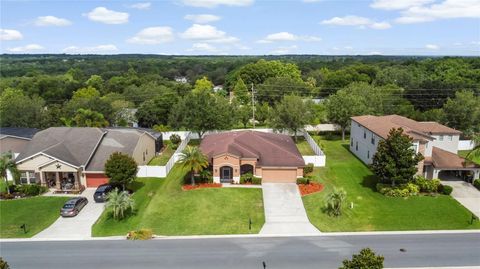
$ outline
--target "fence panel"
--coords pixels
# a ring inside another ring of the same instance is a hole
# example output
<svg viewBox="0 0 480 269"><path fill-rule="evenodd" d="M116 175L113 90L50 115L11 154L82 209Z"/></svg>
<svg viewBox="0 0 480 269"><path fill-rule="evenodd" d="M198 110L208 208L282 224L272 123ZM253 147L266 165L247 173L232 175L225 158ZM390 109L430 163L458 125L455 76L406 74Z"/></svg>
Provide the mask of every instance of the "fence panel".
<svg viewBox="0 0 480 269"><path fill-rule="evenodd" d="M458 144L458 150L471 150L473 149L475 145L473 141L471 140L460 140Z"/></svg>

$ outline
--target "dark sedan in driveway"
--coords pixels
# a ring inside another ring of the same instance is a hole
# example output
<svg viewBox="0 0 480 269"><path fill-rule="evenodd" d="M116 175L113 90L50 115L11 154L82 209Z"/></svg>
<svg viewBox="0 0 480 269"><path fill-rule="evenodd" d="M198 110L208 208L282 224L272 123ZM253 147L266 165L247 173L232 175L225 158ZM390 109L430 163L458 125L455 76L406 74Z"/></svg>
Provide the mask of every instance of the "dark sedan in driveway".
<svg viewBox="0 0 480 269"><path fill-rule="evenodd" d="M100 185L96 190L94 194L94 198L95 202L99 203L104 202L108 199L107 198L108 193L114 190L114 188L112 185L108 184L102 184L104 185Z"/></svg>
<svg viewBox="0 0 480 269"><path fill-rule="evenodd" d="M59 214L63 217L73 217L77 215L88 202L88 200L84 197L76 197L67 201L61 209Z"/></svg>

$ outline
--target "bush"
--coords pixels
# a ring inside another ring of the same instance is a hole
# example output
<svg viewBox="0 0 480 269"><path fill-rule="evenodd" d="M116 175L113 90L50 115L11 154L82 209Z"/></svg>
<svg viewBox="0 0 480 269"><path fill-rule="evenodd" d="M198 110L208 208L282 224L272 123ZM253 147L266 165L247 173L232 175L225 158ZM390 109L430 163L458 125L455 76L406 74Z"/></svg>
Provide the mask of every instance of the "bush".
<svg viewBox="0 0 480 269"><path fill-rule="evenodd" d="M476 187L479 191L480 189L480 179L476 179L476 181L475 179L473 183L474 187Z"/></svg>
<svg viewBox="0 0 480 269"><path fill-rule="evenodd" d="M139 229L141 230L132 231L128 233L127 238L129 240L148 240L153 238L153 231L150 229Z"/></svg>
<svg viewBox="0 0 480 269"><path fill-rule="evenodd" d="M4 258L0 257L0 269L8 269L10 268L7 262L4 260L2 259Z"/></svg>
<svg viewBox="0 0 480 269"><path fill-rule="evenodd" d="M386 196L393 197L406 197L418 194L419 190L419 187L414 184L410 183L399 185L395 187L390 186L392 185L379 183L376 186L377 191Z"/></svg>
<svg viewBox="0 0 480 269"><path fill-rule="evenodd" d="M172 134L169 138L170 142L174 145L177 145L181 143L181 139L179 135L177 134Z"/></svg>
<svg viewBox="0 0 480 269"><path fill-rule="evenodd" d="M446 195L450 195L452 193L453 189L451 186L445 185L440 185L439 189L439 193L440 192Z"/></svg>
<svg viewBox="0 0 480 269"><path fill-rule="evenodd" d="M257 177L253 177L252 180L252 184L256 185L260 185L262 182L262 178Z"/></svg>
<svg viewBox="0 0 480 269"><path fill-rule="evenodd" d="M307 175L313 172L314 166L312 163L308 163L303 169L304 176L305 175Z"/></svg>
<svg viewBox="0 0 480 269"><path fill-rule="evenodd" d="M308 178L303 177L301 178L297 178L296 183L299 184L308 184L310 183L310 179Z"/></svg>
<svg viewBox="0 0 480 269"><path fill-rule="evenodd" d="M246 173L240 176L240 184L246 184L250 183L253 184L253 180L254 176L253 175L251 172L247 172L249 173Z"/></svg>
<svg viewBox="0 0 480 269"><path fill-rule="evenodd" d="M17 191L24 194L28 196L36 196L40 194L44 193L48 191L48 189L47 187L35 184L24 184L26 185L21 185L16 188Z"/></svg>
<svg viewBox="0 0 480 269"><path fill-rule="evenodd" d="M330 192L326 198L325 206L326 208L326 212L331 216L338 217L341 215L343 206L346 200L346 197L347 193L342 188L338 189L334 188L334 189L331 193Z"/></svg>
<svg viewBox="0 0 480 269"><path fill-rule="evenodd" d="M338 269L379 269L383 268L384 257L380 255L376 255L370 248L366 248L361 250L359 254L354 254L351 260L343 260L343 266Z"/></svg>
<svg viewBox="0 0 480 269"><path fill-rule="evenodd" d="M432 193L438 192L439 187L441 183L440 184L440 180L436 179L434 179L430 180L420 176L418 176L414 179L414 183L418 186L419 186L421 192Z"/></svg>

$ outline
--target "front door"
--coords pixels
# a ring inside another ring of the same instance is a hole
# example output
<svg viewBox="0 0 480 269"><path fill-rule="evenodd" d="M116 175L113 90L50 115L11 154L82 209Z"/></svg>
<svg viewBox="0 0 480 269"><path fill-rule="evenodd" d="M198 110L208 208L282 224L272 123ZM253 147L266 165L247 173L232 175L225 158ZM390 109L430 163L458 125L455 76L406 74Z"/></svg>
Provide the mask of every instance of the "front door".
<svg viewBox="0 0 480 269"><path fill-rule="evenodd" d="M228 183L232 181L233 177L233 169L231 167L225 166L220 168L220 179L222 183Z"/></svg>

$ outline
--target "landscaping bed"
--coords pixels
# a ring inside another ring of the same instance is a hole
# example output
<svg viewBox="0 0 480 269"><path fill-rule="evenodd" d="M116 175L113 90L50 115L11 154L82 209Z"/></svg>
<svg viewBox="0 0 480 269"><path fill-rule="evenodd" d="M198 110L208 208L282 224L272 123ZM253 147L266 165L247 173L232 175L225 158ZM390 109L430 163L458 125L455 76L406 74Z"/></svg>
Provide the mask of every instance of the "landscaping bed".
<svg viewBox="0 0 480 269"><path fill-rule="evenodd" d="M241 188L205 188L192 191L182 191L183 179L187 173L177 164L165 179L151 178L142 178L135 181L136 190L132 196L135 201L135 214L121 221L114 221L109 211L105 211L93 227L92 232L94 236L101 236L124 235L131 231L143 229L151 229L155 235L195 235L218 234L239 234L258 233L264 223L264 215L262 195L261 189ZM249 219L252 219L252 229L249 231Z"/></svg>
<svg viewBox="0 0 480 269"><path fill-rule="evenodd" d="M304 196L322 191L324 187L323 184L322 184L315 182L311 182L307 184L298 184L299 189L301 196Z"/></svg>
<svg viewBox="0 0 480 269"><path fill-rule="evenodd" d="M480 222L476 221L470 224L472 214L458 202L448 195L422 195L407 197L387 197L376 190L377 181L374 175L366 165L349 152L348 137L344 143L340 138L336 137L330 140L322 139L323 148L327 158L326 168L315 168L312 174L311 180L324 184L325 189L321 192L302 197L310 221L320 230L324 232L335 231L368 231L421 230L459 229L480 229ZM340 217L331 217L323 211L326 197L334 187L343 188L347 193L346 205ZM320 139L317 135L314 139Z"/></svg>
<svg viewBox="0 0 480 269"><path fill-rule="evenodd" d="M185 191L198 189L209 188L221 188L222 186L222 184L220 183L199 183L201 184L191 185L183 185L182 188Z"/></svg>

